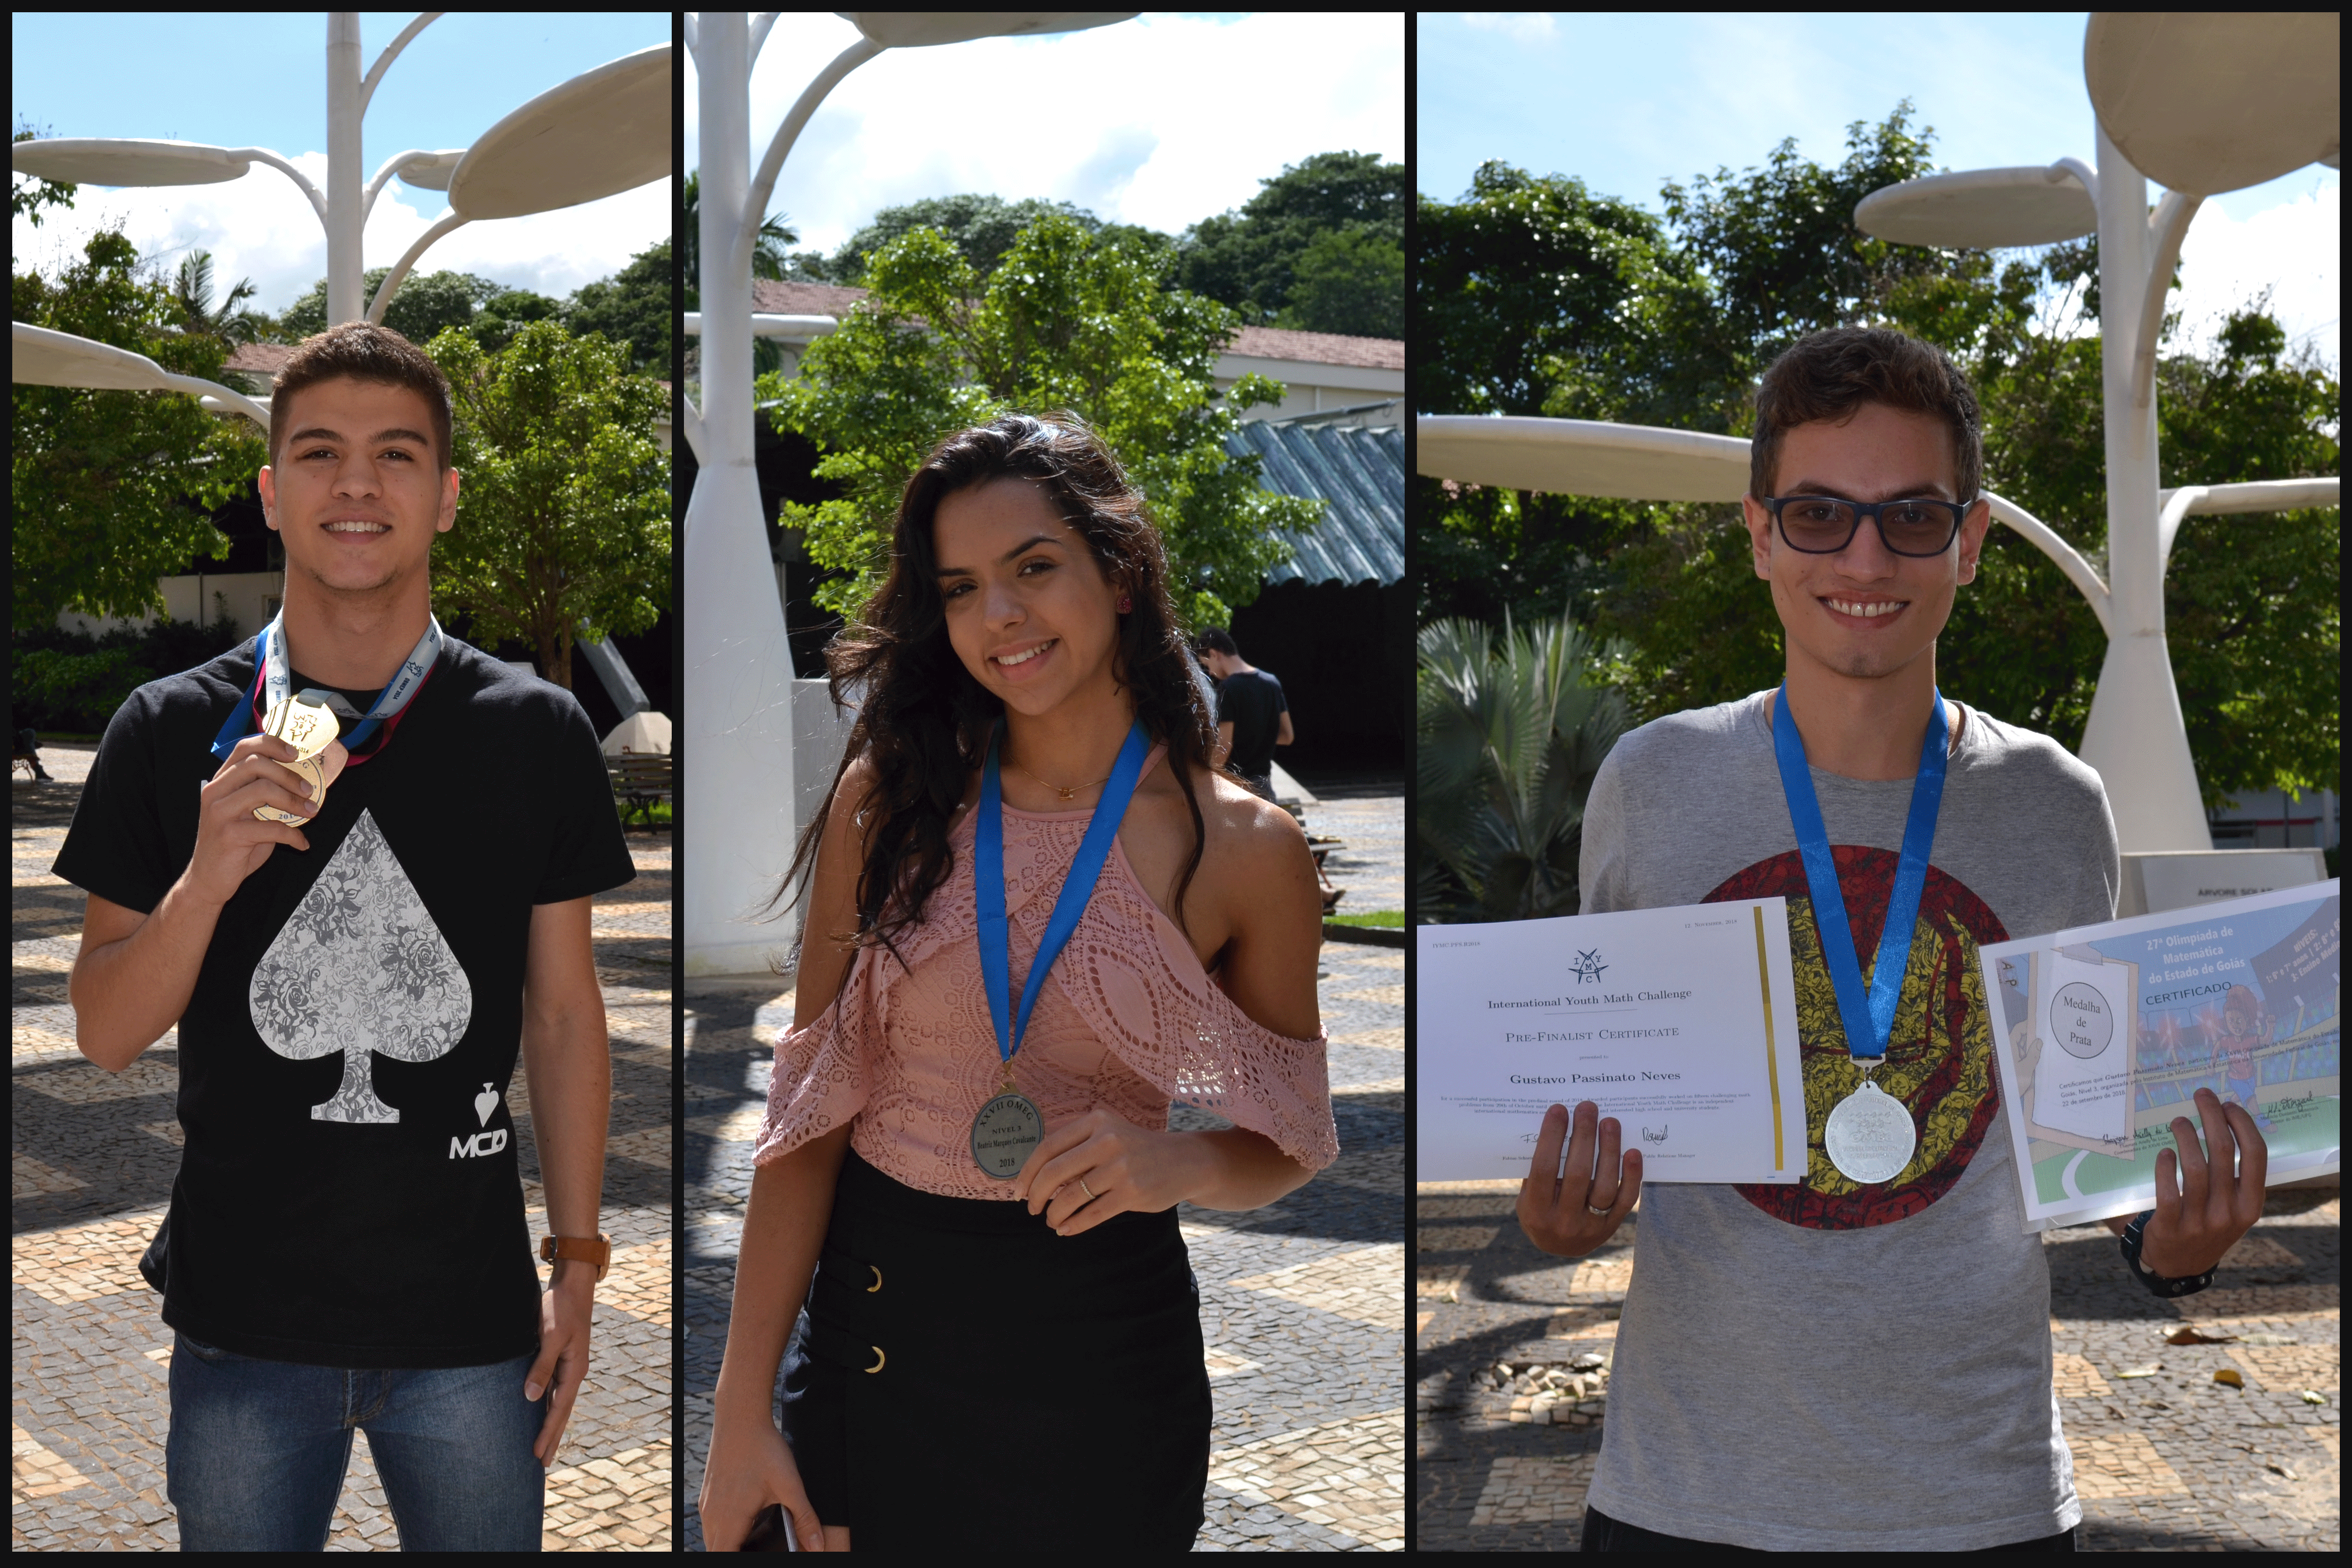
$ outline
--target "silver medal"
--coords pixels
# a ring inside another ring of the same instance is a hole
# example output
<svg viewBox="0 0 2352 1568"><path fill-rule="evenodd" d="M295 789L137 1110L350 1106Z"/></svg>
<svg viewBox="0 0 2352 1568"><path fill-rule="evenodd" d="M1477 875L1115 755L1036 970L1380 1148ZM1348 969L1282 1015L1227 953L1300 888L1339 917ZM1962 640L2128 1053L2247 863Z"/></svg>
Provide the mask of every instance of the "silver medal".
<svg viewBox="0 0 2352 1568"><path fill-rule="evenodd" d="M970 1141L976 1163L992 1179L1006 1180L1017 1174L1042 1141L1044 1130L1042 1113L1033 1101L1021 1093L1008 1089L989 1100L973 1118Z"/></svg>
<svg viewBox="0 0 2352 1568"><path fill-rule="evenodd" d="M1901 1173L1911 1162L1916 1144L1916 1132L1908 1109L1865 1077L1857 1089L1831 1110L1824 1130L1824 1150L1835 1168L1859 1186L1885 1184Z"/></svg>

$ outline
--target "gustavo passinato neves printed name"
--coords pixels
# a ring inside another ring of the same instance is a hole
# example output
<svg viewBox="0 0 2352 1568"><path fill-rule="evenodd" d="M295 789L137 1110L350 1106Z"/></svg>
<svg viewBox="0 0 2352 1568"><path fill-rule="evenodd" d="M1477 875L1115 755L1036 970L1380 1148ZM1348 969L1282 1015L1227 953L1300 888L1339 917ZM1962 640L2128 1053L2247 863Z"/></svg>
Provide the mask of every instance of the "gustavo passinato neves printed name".
<svg viewBox="0 0 2352 1568"><path fill-rule="evenodd" d="M1680 1073L1641 1071L1636 1073L1587 1075L1576 1072L1559 1076L1530 1076L1513 1074L1508 1080L1515 1085L1537 1085L1666 1081L1680 1080Z"/></svg>

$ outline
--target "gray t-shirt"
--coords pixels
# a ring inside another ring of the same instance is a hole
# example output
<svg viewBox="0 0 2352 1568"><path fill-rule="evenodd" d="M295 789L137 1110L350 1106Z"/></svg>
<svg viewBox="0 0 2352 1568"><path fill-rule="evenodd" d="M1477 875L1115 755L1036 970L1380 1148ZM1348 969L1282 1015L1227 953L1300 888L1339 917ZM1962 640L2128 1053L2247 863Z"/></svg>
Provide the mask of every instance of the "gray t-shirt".
<svg viewBox="0 0 2352 1568"><path fill-rule="evenodd" d="M1595 778L1582 829L1583 910L1597 912L1780 895L1788 899L1807 1109L1808 1173L1797 1186L1664 1184L1645 1188L1591 1506L1622 1521L1673 1535L1772 1550L1971 1550L2058 1534L2081 1520L2053 1387L2048 1273L2039 1236L2026 1232L1976 955L1979 945L2111 919L2119 871L2116 835L2100 779L2049 738L1967 710L1948 773L1901 1002L1879 1082L1912 1109L1920 1151L1893 1184L1858 1189L1826 1161L1821 1133L1830 1109L1858 1084L1811 916L1811 904L1759 692L1740 701L1670 716L1623 736ZM1865 980L1871 976L1913 783L1853 781L1812 769Z"/></svg>

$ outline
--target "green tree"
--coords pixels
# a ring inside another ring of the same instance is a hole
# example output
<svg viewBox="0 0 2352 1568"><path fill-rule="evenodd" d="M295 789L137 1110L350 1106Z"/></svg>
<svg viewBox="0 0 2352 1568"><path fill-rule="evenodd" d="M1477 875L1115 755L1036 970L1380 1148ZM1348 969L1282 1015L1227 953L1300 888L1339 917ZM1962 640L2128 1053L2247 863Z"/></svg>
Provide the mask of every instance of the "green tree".
<svg viewBox="0 0 2352 1568"><path fill-rule="evenodd" d="M634 257L626 267L611 278L583 285L574 292L564 311L565 325L576 335L595 332L625 349L633 372L667 380L672 373L674 309L672 292L674 271L670 241L664 239Z"/></svg>
<svg viewBox="0 0 2352 1568"><path fill-rule="evenodd" d="M504 286L478 276L448 270L425 274L411 273L394 295L383 316L383 324L416 343L423 344L448 328L469 328L482 307L507 289ZM280 315L279 327L283 335L298 341L327 328L327 281L323 278ZM372 304L390 268L369 268L363 276L362 304Z"/></svg>
<svg viewBox="0 0 2352 1568"><path fill-rule="evenodd" d="M594 639L646 629L670 600L671 533L667 468L653 430L668 397L653 379L629 374L622 351L599 337L573 338L554 320L523 325L504 350L488 353L471 332L453 327L425 345L452 384L455 410L454 455L462 480L455 528L435 546L434 595L445 610L467 612L478 637L529 642L548 679L570 689L575 633Z"/></svg>
<svg viewBox="0 0 2352 1568"><path fill-rule="evenodd" d="M809 279L845 286L863 286L869 257L918 228L938 229L982 278L992 273L1023 230L1050 213L1064 216L1091 235L1099 235L1105 226L1095 215L1070 203L1031 198L1010 203L993 195L969 194L923 199L880 211L835 250L829 259L793 258Z"/></svg>
<svg viewBox="0 0 2352 1568"><path fill-rule="evenodd" d="M494 353L507 347L522 327L532 321L562 319L565 313L564 303L528 289L505 289L488 298L467 327L484 349Z"/></svg>
<svg viewBox="0 0 2352 1568"><path fill-rule="evenodd" d="M238 308L257 292L249 277L232 286L216 308L212 302L215 290L213 258L209 252L198 247L183 258L172 289L182 313L182 326L187 331L212 335L233 346L257 342L270 325L266 314Z"/></svg>
<svg viewBox="0 0 2352 1568"><path fill-rule="evenodd" d="M54 182L26 176L23 184L12 174L12 217L25 217L35 226L39 226L42 208L49 206L72 207L78 185L71 183ZM39 132L20 118L12 138L13 143L38 139Z"/></svg>
<svg viewBox="0 0 2352 1568"><path fill-rule="evenodd" d="M1942 345L1971 375L1986 420L1986 485L2024 507L2100 564L2106 525L2095 241L2000 254L1886 246L1853 227L1852 208L1871 189L1930 172L1931 129L1911 133L1907 102L1879 125L1849 127L1847 158L1834 169L1808 163L1784 142L1763 167L1666 187L1664 223L1565 181L1487 165L1462 203L1421 205L1416 389L1424 413L1530 412L1748 435L1755 379L1772 356L1806 331L1859 322L1893 325ZM1479 489L1421 479L1415 527L1423 615L1536 615L1570 602L1579 618L1625 645L1619 673L1636 721L1747 693L1779 679L1780 632L1736 506L1654 505ZM2167 594L2175 674L2209 803L2245 790L2332 786L2337 773L2340 520L2331 511L2191 520L2177 546ZM2158 394L2165 484L2335 473L2337 382L2318 367L2282 358L2283 334L2255 301L2207 353L2160 353ZM1996 526L1974 584L1961 592L1943 643L1945 689L2000 717L2079 744L2106 642L2093 613L2051 562L2021 537Z"/></svg>
<svg viewBox="0 0 2352 1568"><path fill-rule="evenodd" d="M1423 627L1418 637L1415 835L1420 846L1415 906L1421 920L1515 920L1575 914L1580 909L1579 864L1582 812L1600 765L1626 726L1621 695L1595 678L1593 652L1584 631L1564 615L1517 630L1507 613L1499 638L1480 623L1445 618Z"/></svg>
<svg viewBox="0 0 2352 1568"><path fill-rule="evenodd" d="M63 610L133 620L163 610L157 578L179 572L192 557L226 555L229 543L207 516L249 484L266 457L264 440L251 422L208 415L194 396L152 392L95 391L18 384L12 390L12 626L20 632L53 625ZM142 272L135 248L118 228L100 232L54 279L12 268L12 319L140 353L174 373L218 380L228 346L218 336L178 331L183 308L170 288Z"/></svg>
<svg viewBox="0 0 2352 1568"><path fill-rule="evenodd" d="M1263 573L1289 552L1277 532L1312 527L1321 504L1260 489L1256 458L1230 456L1224 444L1239 409L1280 400L1280 386L1260 376L1245 377L1220 398L1212 381L1216 357L1234 329L1233 312L1213 301L1160 286L1158 257L1127 239L1101 245L1076 219L1055 212L1024 227L987 280L940 230L913 229L871 257L866 280L871 292L833 334L812 344L795 378L763 377L759 395L775 400L774 423L812 438L824 455L816 474L844 483L847 495L818 505L786 504L783 525L805 529L810 558L840 575L818 589L819 605L849 615L876 587L902 484L940 437L1005 410L1072 410L1098 428L1150 501L1169 552L1177 608L1195 626L1221 626L1256 595Z"/></svg>
<svg viewBox="0 0 2352 1568"><path fill-rule="evenodd" d="M1356 231L1402 247L1409 187L1404 165L1381 162L1376 154L1339 152L1314 155L1262 182L1260 192L1240 209L1202 220L1186 232L1177 246L1175 283L1235 308L1245 324L1271 325L1289 302L1300 260L1319 236L1335 231Z"/></svg>
<svg viewBox="0 0 2352 1568"><path fill-rule="evenodd" d="M1360 227L1328 231L1317 236L1298 256L1286 304L1276 316L1276 326L1294 330L1401 340L1404 322L1404 259L1402 246L1385 236Z"/></svg>

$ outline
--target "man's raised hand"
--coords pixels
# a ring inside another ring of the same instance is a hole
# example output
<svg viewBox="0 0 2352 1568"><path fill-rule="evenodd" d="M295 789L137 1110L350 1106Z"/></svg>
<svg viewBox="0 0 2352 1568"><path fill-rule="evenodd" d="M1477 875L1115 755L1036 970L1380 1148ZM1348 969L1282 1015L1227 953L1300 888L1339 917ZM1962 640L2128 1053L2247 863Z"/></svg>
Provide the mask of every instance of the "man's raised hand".
<svg viewBox="0 0 2352 1568"><path fill-rule="evenodd" d="M286 764L297 757L296 748L283 740L257 733L239 742L211 781L203 785L196 845L182 884L208 905L224 906L278 844L307 850L308 837L293 824L257 819L252 813L264 805L308 818L318 809L304 781Z"/></svg>
<svg viewBox="0 0 2352 1568"><path fill-rule="evenodd" d="M1555 1104L1547 1110L1527 1179L1523 1182L1517 1210L1522 1228L1539 1249L1560 1257L1581 1258L1607 1242L1633 1207L1639 1193L1642 1157L1638 1150L1626 1150L1620 1158L1621 1126L1615 1119L1600 1119L1596 1104L1585 1100L1577 1107L1572 1119L1564 1106ZM1566 1174L1559 1175L1563 1139L1567 1140Z"/></svg>

